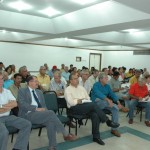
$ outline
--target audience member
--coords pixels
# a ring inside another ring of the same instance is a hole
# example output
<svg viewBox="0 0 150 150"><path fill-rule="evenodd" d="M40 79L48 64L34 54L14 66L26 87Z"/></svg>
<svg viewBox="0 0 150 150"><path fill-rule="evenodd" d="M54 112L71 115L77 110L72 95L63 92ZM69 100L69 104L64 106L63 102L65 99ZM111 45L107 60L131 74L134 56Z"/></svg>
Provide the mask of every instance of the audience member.
<svg viewBox="0 0 150 150"><path fill-rule="evenodd" d="M140 106L144 106L145 108L145 122L146 126L150 127L150 102L142 102L143 98L147 97L149 95L147 86L146 85L146 79L144 78L140 78L142 77L138 78L138 82L132 85L131 86L129 92L131 99L130 103L129 116L129 124L133 124L134 111L135 107L139 104Z"/></svg>
<svg viewBox="0 0 150 150"><path fill-rule="evenodd" d="M41 66L39 70L39 75L38 73L37 78L39 82L39 86L42 91L48 91L50 88L50 77L46 74L46 70L45 66Z"/></svg>
<svg viewBox="0 0 150 150"><path fill-rule="evenodd" d="M22 79L22 77L19 73L15 73L17 74L14 74L14 84L13 84L8 88L11 92L17 101L18 93L18 92L20 88L24 88L28 86L27 85L26 83L21 83Z"/></svg>
<svg viewBox="0 0 150 150"><path fill-rule="evenodd" d="M61 75L64 77L67 82L68 84L69 82L69 78L70 74L68 70L68 66L66 66L65 65L64 70Z"/></svg>
<svg viewBox="0 0 150 150"><path fill-rule="evenodd" d="M3 83L4 83L3 79L3 75L0 71L0 150L7 150L7 145L9 134L8 129L7 131L6 125L9 126L19 129L19 132L13 150L27 150L27 147L30 133L31 129L31 123L28 121L22 118L17 117L13 115L10 115L10 110L17 106L17 104L15 98L11 93L10 91L4 88L3 87Z"/></svg>
<svg viewBox="0 0 150 150"><path fill-rule="evenodd" d="M127 108L124 107L121 109L123 112L128 112L129 104L129 98L130 100L128 93L128 89L122 88L121 87L121 83L118 79L120 74L118 73L120 72L116 71L113 73L113 76L108 83L110 86L113 92L115 93L119 100L124 100L125 101L125 105Z"/></svg>
<svg viewBox="0 0 150 150"><path fill-rule="evenodd" d="M19 89L18 95L19 109L19 115L24 118L30 121L31 121L32 124L41 124L46 126L49 142L49 150L55 150L56 148L56 132L60 132L63 134L64 138L64 140L72 141L77 139L78 138L74 135L67 132L55 113L53 111L49 110L46 109L46 106L44 101L44 97L41 91L37 89L38 85L38 81L36 77L34 76L30 76L27 80L28 87L23 89Z"/></svg>
<svg viewBox="0 0 150 150"><path fill-rule="evenodd" d="M48 74L50 77L51 80L53 77L53 73L57 70L57 66L53 66L52 68L48 73Z"/></svg>
<svg viewBox="0 0 150 150"><path fill-rule="evenodd" d="M4 62L0 62L0 72L5 70L5 67L3 63Z"/></svg>
<svg viewBox="0 0 150 150"><path fill-rule="evenodd" d="M99 71L95 69L93 72L93 74L88 78L90 85L91 90L92 89L95 82L96 83L98 80Z"/></svg>
<svg viewBox="0 0 150 150"><path fill-rule="evenodd" d="M135 75L132 77L131 77L129 81L130 85L131 85L138 82L138 78L139 78L141 74L141 70L140 69L136 69L135 71Z"/></svg>
<svg viewBox="0 0 150 150"><path fill-rule="evenodd" d="M73 114L77 115L81 115L86 114L90 115L92 123L92 127L93 141L99 143L97 144L103 145L105 144L100 138L99 126L101 126L98 124L106 122L108 126L118 127L120 125L115 123L114 123L109 120L106 116L104 112L100 109L99 108L96 104L91 102L85 103L83 103L83 100L89 100L90 102L90 98L87 93L85 89L81 86L79 84L78 76L75 74L70 74L70 85L66 88L65 92L65 96L67 103L68 108L73 112Z"/></svg>
<svg viewBox="0 0 150 150"><path fill-rule="evenodd" d="M3 77L4 81L3 87L7 89L13 84L14 84L14 81L8 78L8 73L4 71L3 73Z"/></svg>
<svg viewBox="0 0 150 150"><path fill-rule="evenodd" d="M79 77L79 85L83 87L84 87L88 94L90 94L91 88L91 86L89 80L88 81L89 75L89 71L87 69L83 69L81 72L81 77Z"/></svg>
<svg viewBox="0 0 150 150"><path fill-rule="evenodd" d="M19 73L22 77L22 81L20 82L25 83L27 82L27 79L29 75L28 71L26 66L23 66L19 68Z"/></svg>
<svg viewBox="0 0 150 150"><path fill-rule="evenodd" d="M109 85L107 84L108 80L107 74L106 74L103 72L101 72L99 76L99 82L96 82L93 87L91 97L93 102L95 102L99 107L99 109L107 109L111 111L112 113L112 121L116 123L120 122L119 121L119 109L122 109L122 105L120 103L118 98L115 94L111 89ZM117 129L113 128L112 127L111 133L116 136L118 137L122 136L121 135Z"/></svg>

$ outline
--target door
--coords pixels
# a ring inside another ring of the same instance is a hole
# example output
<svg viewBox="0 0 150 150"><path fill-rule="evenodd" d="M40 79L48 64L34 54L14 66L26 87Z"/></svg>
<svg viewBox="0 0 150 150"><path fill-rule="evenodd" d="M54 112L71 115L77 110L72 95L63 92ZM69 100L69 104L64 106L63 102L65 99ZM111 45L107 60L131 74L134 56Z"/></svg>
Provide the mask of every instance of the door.
<svg viewBox="0 0 150 150"><path fill-rule="evenodd" d="M101 70L101 54L94 53L90 53L89 60L89 69L91 69L91 67L95 67L95 69L100 70Z"/></svg>

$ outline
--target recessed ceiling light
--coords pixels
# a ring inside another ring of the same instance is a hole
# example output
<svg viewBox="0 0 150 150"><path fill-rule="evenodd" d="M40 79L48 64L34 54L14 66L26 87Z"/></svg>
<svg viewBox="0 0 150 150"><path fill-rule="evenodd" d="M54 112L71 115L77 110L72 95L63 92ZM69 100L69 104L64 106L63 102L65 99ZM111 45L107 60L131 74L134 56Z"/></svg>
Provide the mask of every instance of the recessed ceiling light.
<svg viewBox="0 0 150 150"><path fill-rule="evenodd" d="M13 8L18 10L19 11L30 9L32 8L32 6L22 1L16 1L18 2L13 2L8 4L8 6L12 7Z"/></svg>
<svg viewBox="0 0 150 150"><path fill-rule="evenodd" d="M122 31L131 33L135 32L139 32L141 30L135 29L129 29L125 30L122 30Z"/></svg>
<svg viewBox="0 0 150 150"><path fill-rule="evenodd" d="M51 7L49 7L45 9L40 11L41 13L46 15L50 17L60 14L61 14L61 12Z"/></svg>
<svg viewBox="0 0 150 150"><path fill-rule="evenodd" d="M85 5L93 3L98 0L72 0L72 1L81 5Z"/></svg>

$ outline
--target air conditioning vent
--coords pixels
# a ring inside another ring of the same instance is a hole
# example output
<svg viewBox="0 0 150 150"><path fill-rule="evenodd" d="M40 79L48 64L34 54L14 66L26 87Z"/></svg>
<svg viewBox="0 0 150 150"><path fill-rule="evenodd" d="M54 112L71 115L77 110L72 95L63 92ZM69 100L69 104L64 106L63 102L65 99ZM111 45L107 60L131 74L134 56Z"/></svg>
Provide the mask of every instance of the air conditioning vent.
<svg viewBox="0 0 150 150"><path fill-rule="evenodd" d="M150 55L150 50L136 50L138 51L133 51L133 55Z"/></svg>

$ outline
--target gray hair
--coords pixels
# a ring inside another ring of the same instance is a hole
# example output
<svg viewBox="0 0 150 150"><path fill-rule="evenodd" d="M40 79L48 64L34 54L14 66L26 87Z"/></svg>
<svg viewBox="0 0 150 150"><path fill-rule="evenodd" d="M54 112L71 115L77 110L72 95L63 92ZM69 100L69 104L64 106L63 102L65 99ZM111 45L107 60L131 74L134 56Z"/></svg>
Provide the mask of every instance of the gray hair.
<svg viewBox="0 0 150 150"><path fill-rule="evenodd" d="M25 66L23 66L19 68L19 73L20 73L24 70L28 68Z"/></svg>
<svg viewBox="0 0 150 150"><path fill-rule="evenodd" d="M139 77L138 80L138 82L146 82L146 78L142 77Z"/></svg>
<svg viewBox="0 0 150 150"><path fill-rule="evenodd" d="M61 72L59 71L55 71L53 75L54 76L62 77L61 76Z"/></svg>
<svg viewBox="0 0 150 150"><path fill-rule="evenodd" d="M99 77L98 76L99 80L104 78L105 77L109 76L104 72L100 72Z"/></svg>
<svg viewBox="0 0 150 150"><path fill-rule="evenodd" d="M89 70L88 69L84 69L81 71L81 75L87 73L89 74Z"/></svg>

